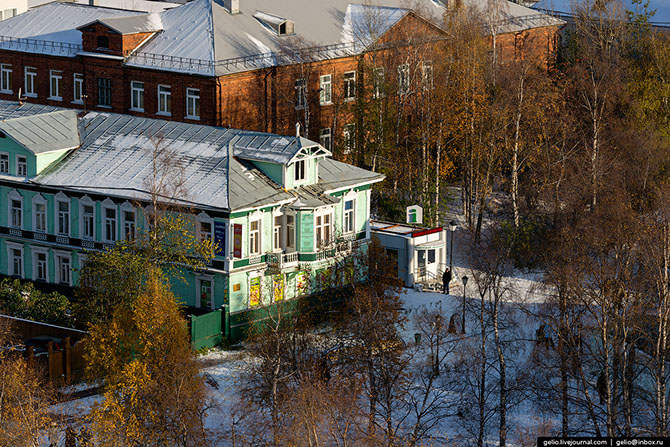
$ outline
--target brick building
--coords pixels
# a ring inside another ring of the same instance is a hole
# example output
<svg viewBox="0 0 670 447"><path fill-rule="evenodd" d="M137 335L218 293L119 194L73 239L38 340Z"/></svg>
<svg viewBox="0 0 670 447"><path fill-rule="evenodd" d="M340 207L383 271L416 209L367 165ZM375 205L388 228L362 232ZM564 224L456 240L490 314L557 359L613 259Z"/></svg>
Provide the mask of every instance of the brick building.
<svg viewBox="0 0 670 447"><path fill-rule="evenodd" d="M383 53L388 62L398 58L399 51L448 44L448 35L438 24L447 8L436 1L420 0L420 14L402 7L402 0L381 0L380 6L351 4L346 0L315 0L298 4L296 0L194 0L189 3L157 13L116 9L69 3L50 3L0 23L0 99L22 100L53 106L78 108L285 134L292 133L299 123L302 135L317 140L330 149L335 139L341 137L347 146L355 131L352 110L360 94L376 95L375 76L393 80L399 87L432 72L431 61L421 60L370 70L369 62ZM499 21L498 43L502 58L532 58L541 63L553 52L557 31L563 22L508 1ZM475 6L484 0L469 0Z"/></svg>

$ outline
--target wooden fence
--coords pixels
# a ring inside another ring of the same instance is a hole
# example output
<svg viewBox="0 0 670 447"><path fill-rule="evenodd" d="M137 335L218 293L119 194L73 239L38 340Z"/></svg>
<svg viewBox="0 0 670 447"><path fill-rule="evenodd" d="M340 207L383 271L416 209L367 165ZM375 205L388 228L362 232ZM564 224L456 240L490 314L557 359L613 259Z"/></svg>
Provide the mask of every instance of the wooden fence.
<svg viewBox="0 0 670 447"><path fill-rule="evenodd" d="M198 316L190 315L190 322L191 344L193 349L197 350L205 347L210 348L215 346L223 341L224 317L223 313L221 309Z"/></svg>

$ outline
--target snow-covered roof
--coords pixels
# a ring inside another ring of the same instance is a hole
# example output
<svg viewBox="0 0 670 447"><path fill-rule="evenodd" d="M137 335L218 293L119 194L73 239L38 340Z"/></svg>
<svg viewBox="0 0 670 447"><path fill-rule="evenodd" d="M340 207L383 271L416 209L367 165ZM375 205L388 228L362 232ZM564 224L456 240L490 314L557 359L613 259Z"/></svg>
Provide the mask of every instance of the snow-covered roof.
<svg viewBox="0 0 670 447"><path fill-rule="evenodd" d="M315 59L333 58L359 53L409 13L406 0L370 0L364 4L352 3L348 0L240 0L240 14L230 14L220 0L194 0L188 3L159 13L162 31L156 33L141 49L126 60L126 65L212 76L244 71L280 64L288 58L288 63L294 62L291 48L317 48L308 57ZM48 40L64 45L81 45L81 37L77 27L98 20L115 24L115 29L121 29L122 15L129 16L133 12L58 3L46 5L0 23L0 36L6 36ZM509 1L503 1L503 6L497 15L497 32L513 32L530 28L562 25L562 21ZM417 0L417 9L423 17L438 23L446 10L439 0ZM27 43L3 42L0 37L0 47L35 52ZM280 36L274 27L289 21L294 25L294 33ZM489 2L485 0L464 0L467 6L485 10ZM133 18L128 20L127 29L137 29L136 23L145 19ZM76 49L67 48L65 54L76 55Z"/></svg>
<svg viewBox="0 0 670 447"><path fill-rule="evenodd" d="M59 110L34 115L10 118L0 121L0 131L30 151L34 154L39 154L76 148L80 145L77 116L77 110Z"/></svg>
<svg viewBox="0 0 670 447"><path fill-rule="evenodd" d="M111 8L151 13L149 12L160 12L180 5L178 4L180 3L145 0L95 0L98 7ZM28 0L28 7L33 8L58 1L59 0ZM69 0L67 1L81 5L89 5L89 0Z"/></svg>
<svg viewBox="0 0 670 447"><path fill-rule="evenodd" d="M148 14L132 16L111 17L99 19L96 21L121 34L130 34L162 31L163 27L160 15L156 13L150 13Z"/></svg>
<svg viewBox="0 0 670 447"><path fill-rule="evenodd" d="M539 0L532 8L539 11L554 14L565 17L572 17L572 4L583 4L585 0ZM659 27L670 27L670 3L666 0L649 0L648 12L655 12L649 21L653 25ZM625 10L641 13L643 12L642 8L640 4L634 4L632 0L621 0L621 4ZM594 1L590 0L591 4Z"/></svg>

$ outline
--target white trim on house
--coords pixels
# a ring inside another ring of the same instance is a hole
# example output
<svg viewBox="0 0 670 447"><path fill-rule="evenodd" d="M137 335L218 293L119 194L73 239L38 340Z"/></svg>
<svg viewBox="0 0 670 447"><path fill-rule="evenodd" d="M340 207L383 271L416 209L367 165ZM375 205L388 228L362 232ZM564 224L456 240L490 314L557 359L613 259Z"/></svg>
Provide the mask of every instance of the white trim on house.
<svg viewBox="0 0 670 447"><path fill-rule="evenodd" d="M7 196L7 205L8 209L7 220L7 226L11 228L22 229L24 228L24 198L16 189L12 189ZM13 200L19 201L21 206L18 218L19 218L20 222L16 223L13 218Z"/></svg>
<svg viewBox="0 0 670 447"><path fill-rule="evenodd" d="M55 271L55 283L65 285L72 286L72 252L59 250L53 250L54 257ZM65 272L63 262L63 261L67 260L67 266L70 266L66 273L62 273Z"/></svg>
<svg viewBox="0 0 670 447"><path fill-rule="evenodd" d="M81 239L90 240L96 240L96 216L97 212L96 207L96 203L87 195L85 195L79 199L79 220L80 222L79 235ZM85 219L84 206L88 206L92 207L93 211L92 218L92 235L86 235L85 233L86 223Z"/></svg>
<svg viewBox="0 0 670 447"><path fill-rule="evenodd" d="M49 250L47 247L37 246L31 246L32 266L32 281L40 281L49 282ZM37 258L38 254L43 254L45 257L44 273L44 277L40 278L38 274L38 260Z"/></svg>
<svg viewBox="0 0 670 447"><path fill-rule="evenodd" d="M48 233L48 202L39 192L33 196L32 201L32 231L40 233ZM44 227L43 229L39 229L37 224L38 220L37 205L43 205L44 207L43 221Z"/></svg>
<svg viewBox="0 0 670 447"><path fill-rule="evenodd" d="M8 274L10 276L25 278L25 267L24 248L24 244L9 241L5 241L6 246L7 250ZM19 267L21 271L17 273L14 268L14 250L20 251L20 263Z"/></svg>
<svg viewBox="0 0 670 447"><path fill-rule="evenodd" d="M201 287L202 281L210 281L211 292L210 290L211 300L209 309L214 310L215 308L215 293L214 295L215 286L214 275L206 274L203 274L196 276L196 293L195 308L202 308L202 304Z"/></svg>

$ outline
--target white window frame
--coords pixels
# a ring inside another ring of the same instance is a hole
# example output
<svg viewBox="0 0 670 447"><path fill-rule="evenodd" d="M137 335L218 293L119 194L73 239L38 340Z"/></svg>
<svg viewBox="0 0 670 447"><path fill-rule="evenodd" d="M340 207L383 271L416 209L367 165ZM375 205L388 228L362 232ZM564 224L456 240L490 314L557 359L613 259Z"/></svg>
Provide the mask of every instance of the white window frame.
<svg viewBox="0 0 670 447"><path fill-rule="evenodd" d="M25 278L25 266L24 249L24 245L19 243L14 242L6 241L7 255L8 265L7 272L8 276L16 277ZM20 267L21 271L17 274L14 268L14 250L20 251Z"/></svg>
<svg viewBox="0 0 670 447"><path fill-rule="evenodd" d="M103 202L103 211L102 220L103 226L102 231L103 235L103 241L106 243L116 243L118 239L118 217L119 219L118 207L111 200L107 199ZM114 215L112 228L113 230L113 238L108 238L107 223L108 223L107 210L114 210Z"/></svg>
<svg viewBox="0 0 670 447"><path fill-rule="evenodd" d="M384 92L385 72L384 67L374 67L373 70L373 93L372 95L373 99L376 99L384 97Z"/></svg>
<svg viewBox="0 0 670 447"><path fill-rule="evenodd" d="M0 174L5 174L9 175L10 174L10 170L9 153L7 152L0 152L0 156L6 156L6 166L3 166L4 163L0 160Z"/></svg>
<svg viewBox="0 0 670 447"><path fill-rule="evenodd" d="M65 285L72 286L72 255L70 252L60 251L54 250L55 272L55 283ZM62 264L64 260L67 260L69 267L67 274L63 276L63 266ZM62 277L66 275L66 279Z"/></svg>
<svg viewBox="0 0 670 447"><path fill-rule="evenodd" d="M307 159L300 159L295 161L293 165L294 175L294 182L296 184L305 182L307 178Z"/></svg>
<svg viewBox="0 0 670 447"><path fill-rule="evenodd" d="M320 88L319 93L320 105L328 105L332 104L332 74L325 75L320 75Z"/></svg>
<svg viewBox="0 0 670 447"><path fill-rule="evenodd" d="M79 200L80 232L80 238L86 240L95 240L96 230L96 203L89 197L86 195ZM84 210L84 206L89 206L93 208L92 221L92 235L87 235L85 230L86 228L86 222Z"/></svg>
<svg viewBox="0 0 670 447"><path fill-rule="evenodd" d="M84 91L83 87L84 79L84 75L81 73L73 73L73 99L72 104L83 104L83 99Z"/></svg>
<svg viewBox="0 0 670 447"><path fill-rule="evenodd" d="M401 96L409 93L410 83L410 69L409 64L401 64L397 66L398 74L398 92Z"/></svg>
<svg viewBox="0 0 670 447"><path fill-rule="evenodd" d="M32 281L38 281L49 282L49 252L47 247L41 247L31 246L32 266ZM38 259L39 254L45 255L44 278L39 278L38 275L39 270Z"/></svg>
<svg viewBox="0 0 670 447"><path fill-rule="evenodd" d="M136 209L129 202L125 202L120 206L122 226L121 227L123 240L129 242L135 240L137 236L137 218L138 214ZM126 213L131 213L133 216L132 225L132 229L133 233L129 239L127 224L129 222L126 218Z"/></svg>
<svg viewBox="0 0 670 447"><path fill-rule="evenodd" d="M434 78L433 65L431 61L427 61L422 64L422 86L424 90L430 90L434 89Z"/></svg>
<svg viewBox="0 0 670 447"><path fill-rule="evenodd" d="M351 192L343 196L342 203L342 234L350 234L355 233L356 229L356 203L357 195L355 192ZM352 210L346 210L346 205L348 202L352 202ZM350 229L347 228L347 222L349 222ZM350 216L348 220L348 215Z"/></svg>
<svg viewBox="0 0 670 447"><path fill-rule="evenodd" d="M347 124L343 127L343 134L344 146L343 153L348 154L356 148L356 128L355 124L351 123Z"/></svg>
<svg viewBox="0 0 670 447"><path fill-rule="evenodd" d="M62 101L62 97L61 93L62 87L62 70L50 70L49 85L50 96L46 99L57 101Z"/></svg>
<svg viewBox="0 0 670 447"><path fill-rule="evenodd" d="M54 224L55 234L61 236L65 236L69 237L71 233L71 220L72 216L71 209L71 200L66 195L60 192L55 196L54 205ZM62 221L67 223L67 232L63 232L60 225L61 219L60 203L64 203L67 204L67 220Z"/></svg>
<svg viewBox="0 0 670 447"><path fill-rule="evenodd" d="M200 309L202 305L201 296L201 287L202 281L209 281L211 285L211 301L209 309L214 310L215 308L215 295L214 291L215 287L214 275L201 275L196 277L196 294L195 307Z"/></svg>
<svg viewBox="0 0 670 447"><path fill-rule="evenodd" d="M196 236L197 240L202 242L205 239L202 230L201 226L203 223L207 223L210 225L210 229L209 240L214 243L214 220L209 215L202 211L196 218Z"/></svg>
<svg viewBox="0 0 670 447"><path fill-rule="evenodd" d="M185 118L195 120L200 120L200 90L195 88L186 88L186 114Z"/></svg>
<svg viewBox="0 0 670 447"><path fill-rule="evenodd" d="M0 64L0 93L9 94L13 94L12 85L13 70L11 64Z"/></svg>
<svg viewBox="0 0 670 447"><path fill-rule="evenodd" d="M24 88L25 90L23 94L27 97L35 98L38 96L36 92L37 80L37 68L33 67L25 66L24 69Z"/></svg>
<svg viewBox="0 0 670 447"><path fill-rule="evenodd" d="M332 135L331 128L321 128L319 137L321 146L328 150L331 150L332 146Z"/></svg>
<svg viewBox="0 0 670 447"><path fill-rule="evenodd" d="M316 251L327 249L331 246L334 239L334 224L333 220L334 214L332 206L324 209L321 209L314 213L314 238L313 240ZM325 236L325 216L328 216L329 237L327 238L320 236ZM321 217L321 223L317 225L317 219ZM324 240L327 242L319 244L319 240Z"/></svg>
<svg viewBox="0 0 670 447"><path fill-rule="evenodd" d="M131 88L131 106L129 110L139 112L145 112L144 103L144 95L145 91L144 86L144 82L132 80L130 84Z"/></svg>
<svg viewBox="0 0 670 447"><path fill-rule="evenodd" d="M295 212L286 211L284 214L284 220L286 228L284 232L284 236L285 240L284 244L286 252L292 252L297 250L296 230L297 220L297 215ZM289 225L288 219L293 218L293 224ZM290 243L290 235L294 236L293 237L293 244Z"/></svg>
<svg viewBox="0 0 670 447"><path fill-rule="evenodd" d="M248 247L249 256L256 256L262 254L262 215L254 213L254 214L250 216L249 221ZM253 223L257 223L258 225L256 230L252 230ZM255 239L257 250L254 250L254 244L251 242ZM252 237L252 234L255 234L255 238Z"/></svg>
<svg viewBox="0 0 670 447"><path fill-rule="evenodd" d="M157 89L157 100L158 98L157 107L157 115L168 116L172 116L171 109L171 85L158 84Z"/></svg>
<svg viewBox="0 0 670 447"><path fill-rule="evenodd" d="M32 209L33 213L32 220L32 228L34 232L41 233L47 233L48 229L48 208L48 201L39 193L32 197ZM40 205L44 207L44 213L41 220L44 225L43 229L38 228L38 217L37 206Z"/></svg>
<svg viewBox="0 0 670 447"><path fill-rule="evenodd" d="M8 215L7 220L8 227L13 228L19 229L23 229L24 225L24 198L17 190L13 189L7 196ZM19 219L18 226L14 221L14 214L13 201L18 201L20 204Z"/></svg>
<svg viewBox="0 0 670 447"><path fill-rule="evenodd" d="M281 251L285 247L284 224L284 215L280 212L275 212L272 217L272 237L273 251Z"/></svg>
<svg viewBox="0 0 670 447"><path fill-rule="evenodd" d="M356 71L344 72L344 101L351 101L355 100L356 96Z"/></svg>
<svg viewBox="0 0 670 447"><path fill-rule="evenodd" d="M106 78L100 77L96 79L97 99L97 107L111 109L113 101L112 82L112 78ZM109 104L104 103L103 99L109 100ZM107 83L107 80L109 85L102 85Z"/></svg>
<svg viewBox="0 0 670 447"><path fill-rule="evenodd" d="M27 177L27 157L23 155L18 155L17 153L16 158L16 175L20 177ZM21 166L23 166L23 174L21 171Z"/></svg>

